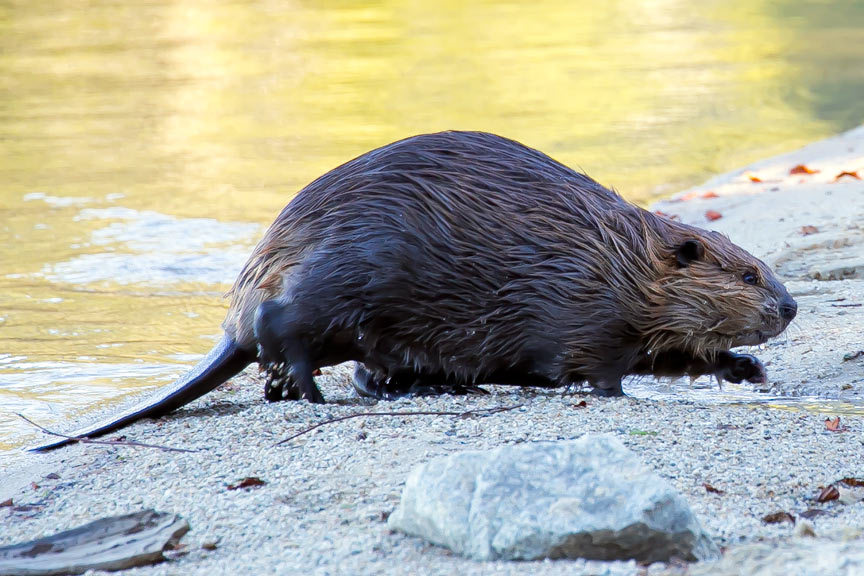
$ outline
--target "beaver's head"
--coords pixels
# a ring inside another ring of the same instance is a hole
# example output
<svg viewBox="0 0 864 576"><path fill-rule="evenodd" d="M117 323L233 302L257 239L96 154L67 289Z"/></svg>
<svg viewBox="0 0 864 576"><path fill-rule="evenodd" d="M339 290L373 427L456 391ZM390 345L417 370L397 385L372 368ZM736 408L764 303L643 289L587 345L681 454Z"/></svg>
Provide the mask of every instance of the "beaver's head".
<svg viewBox="0 0 864 576"><path fill-rule="evenodd" d="M741 346L758 345L782 333L797 313L797 304L767 265L719 233L684 226L675 233L676 240L666 246L659 269L660 273L651 298L652 304L648 312L654 329L651 348L680 348L699 354Z"/></svg>

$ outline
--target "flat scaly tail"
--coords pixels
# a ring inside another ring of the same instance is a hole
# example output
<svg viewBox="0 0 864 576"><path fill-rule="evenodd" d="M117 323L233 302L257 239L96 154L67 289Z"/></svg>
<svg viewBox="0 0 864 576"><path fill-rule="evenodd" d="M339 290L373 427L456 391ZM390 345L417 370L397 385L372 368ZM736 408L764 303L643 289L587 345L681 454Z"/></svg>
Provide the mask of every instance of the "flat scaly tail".
<svg viewBox="0 0 864 576"><path fill-rule="evenodd" d="M154 394L124 412L70 433L71 438L64 438L30 448L29 451L47 451L74 442L74 438L87 438L99 436L126 426L142 418L155 418L168 413L204 395L240 372L249 364L255 361L255 354L239 348L231 337L224 335L217 345L192 369L169 386L160 389Z"/></svg>

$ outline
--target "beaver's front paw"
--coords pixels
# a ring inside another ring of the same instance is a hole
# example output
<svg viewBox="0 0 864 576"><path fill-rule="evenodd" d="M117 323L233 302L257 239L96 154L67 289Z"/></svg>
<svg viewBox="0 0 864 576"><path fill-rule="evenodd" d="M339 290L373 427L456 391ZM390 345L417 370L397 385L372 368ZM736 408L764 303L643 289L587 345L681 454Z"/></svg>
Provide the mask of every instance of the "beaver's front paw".
<svg viewBox="0 0 864 576"><path fill-rule="evenodd" d="M759 359L754 356L745 354L739 354L731 352L724 352L718 359L717 370L714 375L722 380L724 380L734 383L739 383L744 380L753 383L765 383L767 379L766 369Z"/></svg>

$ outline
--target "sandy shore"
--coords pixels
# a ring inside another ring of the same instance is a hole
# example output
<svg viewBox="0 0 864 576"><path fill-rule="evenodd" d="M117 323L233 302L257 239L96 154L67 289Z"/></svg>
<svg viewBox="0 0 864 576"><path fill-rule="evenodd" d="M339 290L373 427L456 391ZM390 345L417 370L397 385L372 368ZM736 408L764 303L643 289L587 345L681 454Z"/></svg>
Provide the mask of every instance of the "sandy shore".
<svg viewBox="0 0 864 576"><path fill-rule="evenodd" d="M804 547L801 535L813 530L805 545L816 550L841 541L863 545L864 503L815 502L819 489L846 477L864 478L864 355L855 356L864 346L864 182L841 172L864 174L864 127L786 155L767 160L715 179L655 207L684 221L718 229L777 268L800 305L799 316L784 336L757 353L768 366L770 383L762 391L728 384L722 392L709 382L641 382L624 385L632 397L607 400L553 391L492 387L490 396L430 398L373 405L353 397L344 367L328 370L320 380L328 405L263 402L260 383L249 372L165 419L138 423L123 432L127 439L195 450L189 454L123 446L76 445L45 455L28 455L3 473L0 502L12 497L13 505L1 508L0 545L30 539L102 517L148 508L181 514L193 527L183 540L187 546L168 564L131 570L128 574L638 574L647 571L633 564L568 561L525 563L477 563L387 529L385 521L399 499L402 484L411 467L436 455L513 443L573 438L589 432L612 432L679 490L729 557L750 545ZM507 413L473 417L429 416L367 417L331 424L276 448L273 443L322 420L364 411L463 411L520 405ZM782 511L798 517L797 525L764 523L763 516ZM247 490L226 489L249 475L261 478L267 484ZM844 432L826 430L825 417L840 415ZM648 573L682 573L674 566L653 565ZM806 521L800 514L814 508L825 512ZM699 573L732 573L706 564ZM817 173L789 173L800 164Z"/></svg>

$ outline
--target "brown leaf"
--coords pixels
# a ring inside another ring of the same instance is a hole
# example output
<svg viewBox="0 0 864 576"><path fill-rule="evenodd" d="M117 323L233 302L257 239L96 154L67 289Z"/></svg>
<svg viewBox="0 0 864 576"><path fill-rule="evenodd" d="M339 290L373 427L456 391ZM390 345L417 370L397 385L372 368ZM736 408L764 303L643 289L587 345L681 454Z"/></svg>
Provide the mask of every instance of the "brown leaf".
<svg viewBox="0 0 864 576"><path fill-rule="evenodd" d="M822 503L839 499L839 490L833 484L823 488L822 489L819 494L816 498L816 501Z"/></svg>
<svg viewBox="0 0 864 576"><path fill-rule="evenodd" d="M783 511L779 511L767 515L762 518L762 521L768 524L777 524L785 522L795 524L795 520L794 516L787 512Z"/></svg>
<svg viewBox="0 0 864 576"><path fill-rule="evenodd" d="M833 432L844 432L848 430L848 429L845 425L841 426L841 420L839 416L832 419L827 417L824 422L826 430Z"/></svg>
<svg viewBox="0 0 864 576"><path fill-rule="evenodd" d="M261 486L266 485L266 482L257 477L247 477L238 483L233 485L227 485L227 490L235 490L240 489L257 487Z"/></svg>
<svg viewBox="0 0 864 576"><path fill-rule="evenodd" d="M851 487L864 487L864 480L856 478L848 477L840 480L839 482L843 483Z"/></svg>
<svg viewBox="0 0 864 576"><path fill-rule="evenodd" d="M704 488L705 488L708 493L714 493L720 495L726 494L725 493L725 491L719 489L707 483L703 483Z"/></svg>
<svg viewBox="0 0 864 576"><path fill-rule="evenodd" d="M750 181L756 183L761 183L762 181L759 177L752 175L750 175L748 176Z"/></svg>
<svg viewBox="0 0 864 576"><path fill-rule="evenodd" d="M588 406L587 402L585 400L581 400L581 401L577 403L572 405L573 408L584 408Z"/></svg>
<svg viewBox="0 0 864 576"><path fill-rule="evenodd" d="M218 547L219 542L218 541L207 541L202 543L201 546L202 549L210 551L216 550Z"/></svg>
<svg viewBox="0 0 864 576"><path fill-rule="evenodd" d="M0 502L0 507L12 507L13 505L13 500L14 499L10 498L2 502Z"/></svg>
<svg viewBox="0 0 864 576"><path fill-rule="evenodd" d="M701 195L701 198L705 199L716 198L720 196L716 193L717 192L712 191L707 191Z"/></svg>
<svg viewBox="0 0 864 576"><path fill-rule="evenodd" d="M833 182L837 182L843 177L850 177L861 181L861 178L856 171L843 171L835 176Z"/></svg>
<svg viewBox="0 0 864 576"><path fill-rule="evenodd" d="M30 485L31 489L33 490L37 490L41 487L35 482L31 482Z"/></svg>
<svg viewBox="0 0 864 576"><path fill-rule="evenodd" d="M813 170L802 164L800 164L790 169L790 175L801 174L814 174L819 172L819 170Z"/></svg>
<svg viewBox="0 0 864 576"><path fill-rule="evenodd" d="M320 376L322 375L322 371L319 369L314 369L312 375L315 376Z"/></svg>
<svg viewBox="0 0 864 576"><path fill-rule="evenodd" d="M721 218L722 218L722 214L719 212L713 210L709 210L705 212L705 218L710 221L715 221Z"/></svg>
<svg viewBox="0 0 864 576"><path fill-rule="evenodd" d="M801 227L800 232L804 236L818 233L819 231L820 230L816 227L811 225L806 225Z"/></svg>

